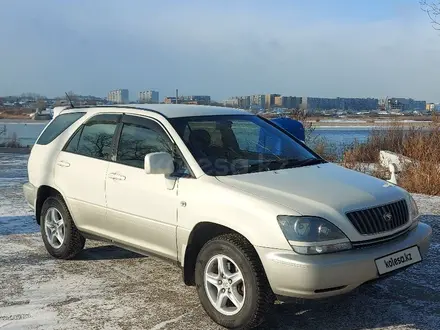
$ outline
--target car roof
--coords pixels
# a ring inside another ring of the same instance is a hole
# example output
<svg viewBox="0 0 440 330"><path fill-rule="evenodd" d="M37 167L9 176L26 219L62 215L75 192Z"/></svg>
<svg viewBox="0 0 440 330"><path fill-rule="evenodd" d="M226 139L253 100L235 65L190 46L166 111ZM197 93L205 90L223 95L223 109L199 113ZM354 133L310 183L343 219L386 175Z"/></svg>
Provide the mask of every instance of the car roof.
<svg viewBox="0 0 440 330"><path fill-rule="evenodd" d="M97 106L93 106L85 108L68 108L69 112L77 110L78 111L83 111L84 109L91 110L90 112L94 112L94 110L98 110L100 113L105 112L114 112L116 108L123 108L125 113L134 113L139 114L139 110L155 112L160 114L168 118L189 117L196 116L219 115L252 115L252 114L244 110L226 107L211 106L205 105L168 104L117 104L115 105Z"/></svg>

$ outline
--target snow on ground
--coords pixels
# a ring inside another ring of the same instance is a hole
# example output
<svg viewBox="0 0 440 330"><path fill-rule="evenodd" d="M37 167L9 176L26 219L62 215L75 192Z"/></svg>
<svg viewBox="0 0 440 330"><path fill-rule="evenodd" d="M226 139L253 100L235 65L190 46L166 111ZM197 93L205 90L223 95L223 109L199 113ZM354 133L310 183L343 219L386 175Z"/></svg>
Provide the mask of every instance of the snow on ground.
<svg viewBox="0 0 440 330"><path fill-rule="evenodd" d="M220 329L206 315L200 306L195 289L184 285L178 268L163 261L141 256L109 245L88 241L85 250L75 260L63 261L53 259L46 252L40 238L39 229L22 195L21 184L26 181L26 155L12 155L0 154L0 329L213 329ZM440 271L440 245L438 237L440 230L440 198L420 195L414 195L423 215L423 221L430 224L434 231L432 247L424 262L381 282L360 288L351 294L333 300L320 302L306 302L295 305L277 305L261 329L440 329L440 286L438 278Z"/></svg>

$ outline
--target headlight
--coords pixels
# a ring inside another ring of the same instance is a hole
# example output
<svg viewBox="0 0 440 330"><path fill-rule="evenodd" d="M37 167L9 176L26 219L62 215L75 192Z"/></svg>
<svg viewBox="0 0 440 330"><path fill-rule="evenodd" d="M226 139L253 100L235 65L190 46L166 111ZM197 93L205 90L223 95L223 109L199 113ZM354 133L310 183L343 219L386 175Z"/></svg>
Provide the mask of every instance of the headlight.
<svg viewBox="0 0 440 330"><path fill-rule="evenodd" d="M412 224L413 227L417 226L417 225L419 221L419 213L417 205L414 199L410 194L409 197L409 203L408 208L409 206L409 212L410 220Z"/></svg>
<svg viewBox="0 0 440 330"><path fill-rule="evenodd" d="M312 217L306 216L302 217L292 216L278 216L277 218L282 231L295 252L302 254L320 254L334 252L351 249L351 243L341 230L331 223L324 219L316 217Z"/></svg>

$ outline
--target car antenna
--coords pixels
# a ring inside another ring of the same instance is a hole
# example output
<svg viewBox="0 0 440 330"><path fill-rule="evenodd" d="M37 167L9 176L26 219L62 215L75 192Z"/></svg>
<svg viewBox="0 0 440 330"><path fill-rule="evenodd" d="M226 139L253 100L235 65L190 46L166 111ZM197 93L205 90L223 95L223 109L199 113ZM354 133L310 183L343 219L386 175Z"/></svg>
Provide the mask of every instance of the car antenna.
<svg viewBox="0 0 440 330"><path fill-rule="evenodd" d="M74 105L67 92L65 92L67 98L70 103L71 107L74 108Z"/></svg>

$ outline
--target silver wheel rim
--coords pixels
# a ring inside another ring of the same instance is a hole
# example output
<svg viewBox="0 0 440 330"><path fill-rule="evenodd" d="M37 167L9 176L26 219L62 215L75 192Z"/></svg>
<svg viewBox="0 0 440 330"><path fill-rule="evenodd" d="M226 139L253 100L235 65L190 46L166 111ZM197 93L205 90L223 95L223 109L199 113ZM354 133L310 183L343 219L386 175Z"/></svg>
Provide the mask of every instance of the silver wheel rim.
<svg viewBox="0 0 440 330"><path fill-rule="evenodd" d="M65 235L65 224L62 216L60 212L55 208L53 207L48 209L45 216L45 229L46 237L49 243L52 247L56 249L60 248L64 241Z"/></svg>
<svg viewBox="0 0 440 330"><path fill-rule="evenodd" d="M204 279L205 290L210 301L217 311L225 315L231 316L237 314L243 307L245 299L245 285L243 276L241 271L235 262L230 258L224 255L214 255L208 262L205 268Z"/></svg>

